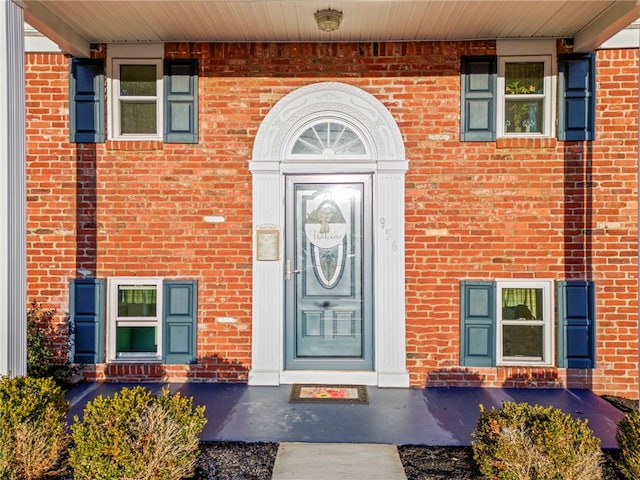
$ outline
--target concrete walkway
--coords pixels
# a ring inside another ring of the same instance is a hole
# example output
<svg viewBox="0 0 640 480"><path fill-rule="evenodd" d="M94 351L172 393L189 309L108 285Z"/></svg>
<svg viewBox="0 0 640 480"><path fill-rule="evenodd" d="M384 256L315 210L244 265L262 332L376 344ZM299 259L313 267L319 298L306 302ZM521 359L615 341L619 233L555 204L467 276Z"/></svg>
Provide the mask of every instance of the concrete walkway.
<svg viewBox="0 0 640 480"><path fill-rule="evenodd" d="M327 443L323 444L311 443L280 443L271 480L352 480L356 479L379 480L407 480L396 446L391 445Z"/></svg>

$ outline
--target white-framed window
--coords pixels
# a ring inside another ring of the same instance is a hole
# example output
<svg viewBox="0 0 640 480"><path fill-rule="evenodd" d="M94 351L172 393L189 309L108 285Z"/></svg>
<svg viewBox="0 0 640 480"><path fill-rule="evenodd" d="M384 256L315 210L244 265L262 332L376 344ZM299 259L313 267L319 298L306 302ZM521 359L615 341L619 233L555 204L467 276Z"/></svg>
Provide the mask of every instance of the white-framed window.
<svg viewBox="0 0 640 480"><path fill-rule="evenodd" d="M115 139L162 139L163 82L162 59L131 59L113 58L111 65L111 119L110 138Z"/></svg>
<svg viewBox="0 0 640 480"><path fill-rule="evenodd" d="M160 140L163 136L163 67L164 45L159 44L108 44L107 49L107 60L106 64L108 107L108 138L112 140Z"/></svg>
<svg viewBox="0 0 640 480"><path fill-rule="evenodd" d="M162 278L152 277L113 277L108 279L107 325L108 337L108 356L110 361L159 361L162 357L162 342L163 282Z"/></svg>
<svg viewBox="0 0 640 480"><path fill-rule="evenodd" d="M500 280L496 282L497 318L496 341L497 365L553 365L553 280L535 280Z"/></svg>
<svg viewBox="0 0 640 480"><path fill-rule="evenodd" d="M497 133L498 137L523 136L537 136L548 137L553 135L553 105L552 70L551 72L552 58L549 54L539 56L501 56L498 60L498 72Z"/></svg>

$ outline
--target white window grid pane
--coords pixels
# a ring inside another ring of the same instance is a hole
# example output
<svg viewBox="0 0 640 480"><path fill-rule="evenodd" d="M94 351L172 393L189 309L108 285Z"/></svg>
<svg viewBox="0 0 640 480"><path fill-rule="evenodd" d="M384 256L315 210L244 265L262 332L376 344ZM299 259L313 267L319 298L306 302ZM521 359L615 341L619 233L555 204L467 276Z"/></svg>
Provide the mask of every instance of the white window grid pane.
<svg viewBox="0 0 640 480"><path fill-rule="evenodd" d="M142 64L120 63L119 73L120 77L119 81L120 87L118 91L121 97L157 97L157 67L153 64ZM126 73L129 78L125 79L122 78Z"/></svg>
<svg viewBox="0 0 640 480"><path fill-rule="evenodd" d="M509 366L524 366L528 365L549 366L553 364L554 343L553 338L553 313L554 309L553 302L553 280L535 280L500 280L496 282L496 321L497 325L496 332L496 344L497 364ZM542 308L538 310L542 311L542 318L536 319L504 319L502 306L504 289L541 289ZM542 357L520 356L509 355L505 352L503 342L504 338L503 327L512 325L523 326L535 326L542 327Z"/></svg>
<svg viewBox="0 0 640 480"><path fill-rule="evenodd" d="M156 358L158 343L159 339L158 335L158 331L155 325L146 325L142 326L148 331L150 327L153 331L153 348L146 349L142 349L138 336L138 341L134 341L133 334L136 329L131 327L118 325L118 329L116 333L117 339L120 333L127 333L125 332L121 332L120 328L127 329L132 328L127 332L130 334L125 336L131 344L131 349L122 351L117 349L116 354L116 358L123 358L135 356L136 357L145 357ZM140 334L140 331L136 332ZM116 342L118 345L118 340Z"/></svg>
<svg viewBox="0 0 640 480"><path fill-rule="evenodd" d="M157 103L148 101L139 97L127 97L127 99L121 99L119 106L120 119L119 130L122 135L154 135L158 132L157 117Z"/></svg>
<svg viewBox="0 0 640 480"><path fill-rule="evenodd" d="M551 55L542 55L540 56L507 56L499 57L497 99L497 120L496 124L498 137L550 137L554 136L554 90L552 86ZM507 93L506 65L512 63L542 63L544 74L542 82L542 90L534 93ZM523 108L519 110L514 108L510 109L516 101L522 104ZM520 121L514 119L514 110L518 110ZM535 111L528 105L537 102ZM514 123L519 123L518 129ZM537 111L541 108L542 112Z"/></svg>
<svg viewBox="0 0 640 480"><path fill-rule="evenodd" d="M125 139L129 140L144 139L162 139L163 113L163 70L162 59L145 59L123 58L113 58L110 72L110 86L109 91L111 98L109 115L110 135L110 139ZM155 95L121 95L120 78L120 67L124 65L151 65L155 67L156 75L156 82ZM155 112L155 128L150 133L146 127L147 132L129 133L122 132L122 105L128 103L149 103L150 101L156 105Z"/></svg>
<svg viewBox="0 0 640 480"><path fill-rule="evenodd" d="M112 277L107 280L108 289L107 310L107 343L108 361L134 360L143 361L159 361L162 357L162 341L163 283L163 279L158 277ZM156 316L132 317L118 317L118 296L121 289L147 289L151 287L156 289ZM116 352L117 327L151 327L155 327L157 350L154 354L140 352Z"/></svg>
<svg viewBox="0 0 640 480"><path fill-rule="evenodd" d="M159 291L156 284L124 284L120 283L116 288L117 300L117 307L116 318L118 322L129 322L137 320L145 323L156 322L158 318L157 304ZM121 308L127 308L127 314L121 313ZM128 301L123 302L121 301L128 296ZM151 314L151 310L155 310L154 314Z"/></svg>
<svg viewBox="0 0 640 480"><path fill-rule="evenodd" d="M503 342L501 346L503 354L503 361L524 362L540 362L544 360L544 341L545 335L544 326L544 322L502 322ZM515 350L519 347L525 350L512 351L506 348L509 340L513 340L516 344L512 348ZM505 334L509 330L513 332L509 335ZM527 333L534 334L527 337ZM535 354L531 351L536 350ZM510 329L508 327L517 327ZM512 337L517 336L517 338Z"/></svg>

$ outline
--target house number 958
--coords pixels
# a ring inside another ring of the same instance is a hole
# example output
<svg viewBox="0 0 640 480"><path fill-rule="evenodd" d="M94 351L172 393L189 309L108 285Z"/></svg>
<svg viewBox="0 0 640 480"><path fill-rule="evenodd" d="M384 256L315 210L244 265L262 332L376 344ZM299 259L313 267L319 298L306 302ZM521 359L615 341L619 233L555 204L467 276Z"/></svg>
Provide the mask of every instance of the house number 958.
<svg viewBox="0 0 640 480"><path fill-rule="evenodd" d="M381 229L384 233L385 237L385 241L387 241L391 240L393 231L391 228L385 228L386 226L386 219L382 216L379 221ZM392 242L392 246L391 247L393 252L397 251L397 243L394 239Z"/></svg>

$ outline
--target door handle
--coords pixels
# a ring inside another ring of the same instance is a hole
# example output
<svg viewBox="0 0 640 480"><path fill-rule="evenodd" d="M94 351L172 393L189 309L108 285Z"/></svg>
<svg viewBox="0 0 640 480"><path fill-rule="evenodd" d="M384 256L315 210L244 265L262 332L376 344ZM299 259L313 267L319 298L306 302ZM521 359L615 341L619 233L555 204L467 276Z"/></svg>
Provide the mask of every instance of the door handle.
<svg viewBox="0 0 640 480"><path fill-rule="evenodd" d="M291 260L286 260L285 265L285 276L286 280L290 280L292 278L292 274L297 274L301 271L297 269L292 271Z"/></svg>

